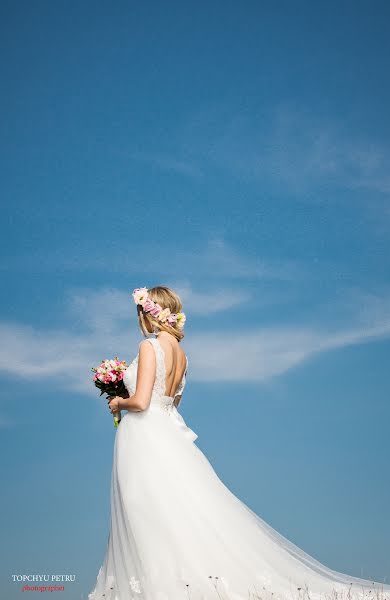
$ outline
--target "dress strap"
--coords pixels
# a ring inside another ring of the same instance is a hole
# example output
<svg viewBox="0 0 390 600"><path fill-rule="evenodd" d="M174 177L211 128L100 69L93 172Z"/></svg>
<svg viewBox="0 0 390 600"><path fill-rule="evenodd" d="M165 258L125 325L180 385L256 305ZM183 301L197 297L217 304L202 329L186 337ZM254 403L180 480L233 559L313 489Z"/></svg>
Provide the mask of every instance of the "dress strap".
<svg viewBox="0 0 390 600"><path fill-rule="evenodd" d="M165 359L163 350L160 344L157 339L151 337L141 341L142 344L145 340L151 343L154 348L156 357L156 372L154 385L153 392L157 393L160 397L165 395L165 380L166 376L165 371Z"/></svg>

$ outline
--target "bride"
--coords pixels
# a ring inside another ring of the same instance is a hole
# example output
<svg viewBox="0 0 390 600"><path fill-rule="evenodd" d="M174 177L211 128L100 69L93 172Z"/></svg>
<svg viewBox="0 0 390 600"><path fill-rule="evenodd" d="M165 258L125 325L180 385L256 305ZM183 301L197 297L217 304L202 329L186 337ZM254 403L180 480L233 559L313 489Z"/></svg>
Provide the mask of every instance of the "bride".
<svg viewBox="0 0 390 600"><path fill-rule="evenodd" d="M104 559L93 590L88 596L88 600L268 600L332 599L336 600L365 598L390 599L390 586L351 576L332 570L319 562L276 531L233 494L220 479L205 456L194 442L198 435L187 426L178 409L186 382L188 360L181 346L185 316L179 296L166 286L136 288L133 293L141 329L145 337L140 343L138 353L123 376L128 397L114 397L108 405L111 412L126 411L116 432L110 493L111 511L110 529Z"/></svg>

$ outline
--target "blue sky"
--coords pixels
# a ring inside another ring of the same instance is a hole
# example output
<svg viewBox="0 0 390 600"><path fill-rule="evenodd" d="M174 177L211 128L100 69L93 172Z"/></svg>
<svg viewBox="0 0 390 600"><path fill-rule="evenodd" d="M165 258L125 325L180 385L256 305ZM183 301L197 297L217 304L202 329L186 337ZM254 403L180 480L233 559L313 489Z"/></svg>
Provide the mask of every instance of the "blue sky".
<svg viewBox="0 0 390 600"><path fill-rule="evenodd" d="M224 482L268 523L329 567L353 575L389 581L389 417L390 283L389 279L390 221L389 67L388 6L386 2L245 2L95 3L84 1L1 4L1 159L2 235L1 354L2 396L0 414L3 478L2 511L2 587L10 600L20 597L19 587L10 583L12 573L75 573L78 581L67 589L67 598L86 598L102 561L108 532L110 476L114 435L111 416L90 383L90 367L113 353L131 361L140 338L130 293L134 287L169 284L180 292L187 317L185 345L190 365L182 415L199 436L197 441Z"/></svg>

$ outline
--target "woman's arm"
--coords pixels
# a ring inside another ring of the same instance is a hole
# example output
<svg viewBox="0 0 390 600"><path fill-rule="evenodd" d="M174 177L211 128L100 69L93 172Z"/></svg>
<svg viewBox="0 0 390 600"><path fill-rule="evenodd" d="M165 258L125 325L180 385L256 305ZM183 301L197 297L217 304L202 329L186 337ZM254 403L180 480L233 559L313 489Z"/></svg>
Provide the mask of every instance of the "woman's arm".
<svg viewBox="0 0 390 600"><path fill-rule="evenodd" d="M118 410L142 411L147 409L150 403L156 374L156 360L155 351L151 344L147 340L143 340L140 344L137 374L137 379L135 393L131 396L127 398L118 397L118 395L109 402L109 407L112 413Z"/></svg>

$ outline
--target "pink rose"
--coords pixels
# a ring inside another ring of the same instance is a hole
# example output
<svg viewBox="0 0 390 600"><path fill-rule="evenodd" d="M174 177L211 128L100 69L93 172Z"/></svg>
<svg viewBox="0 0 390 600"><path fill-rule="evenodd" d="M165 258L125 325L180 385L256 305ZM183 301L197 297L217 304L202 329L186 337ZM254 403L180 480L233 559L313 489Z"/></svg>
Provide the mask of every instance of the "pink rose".
<svg viewBox="0 0 390 600"><path fill-rule="evenodd" d="M143 308L145 312L149 312L153 317L158 317L158 316L162 310L162 307L157 303L156 303L149 299L147 299L144 304Z"/></svg>
<svg viewBox="0 0 390 600"><path fill-rule="evenodd" d="M170 325L174 325L176 322L176 314L171 314L167 317L167 321Z"/></svg>

